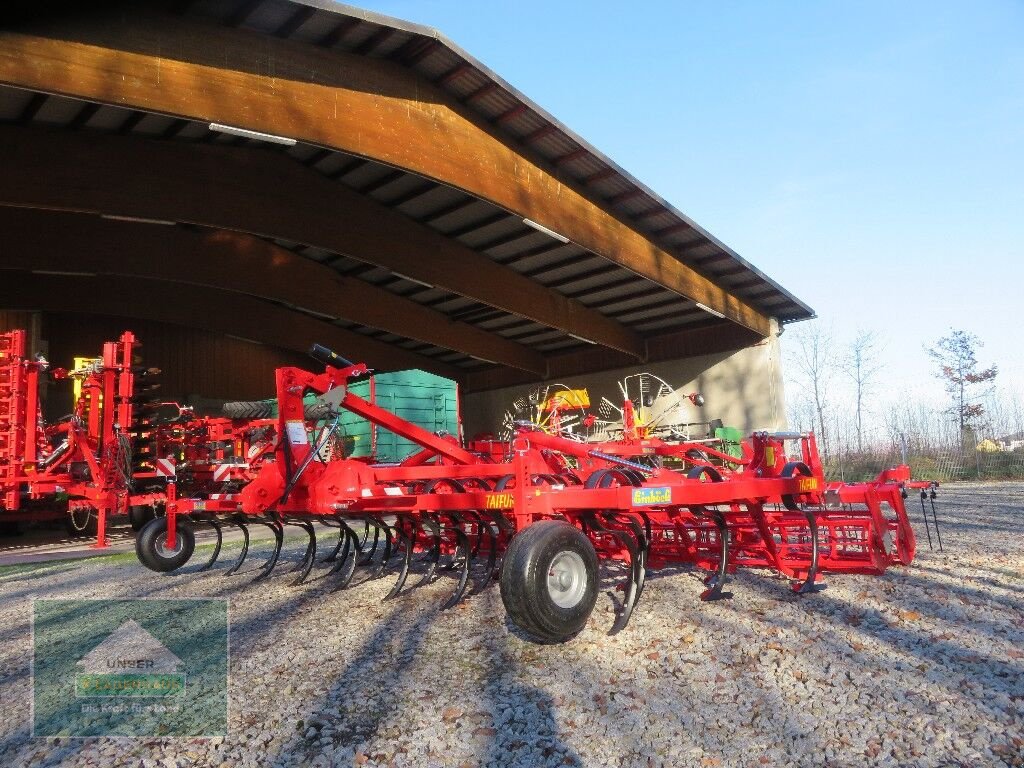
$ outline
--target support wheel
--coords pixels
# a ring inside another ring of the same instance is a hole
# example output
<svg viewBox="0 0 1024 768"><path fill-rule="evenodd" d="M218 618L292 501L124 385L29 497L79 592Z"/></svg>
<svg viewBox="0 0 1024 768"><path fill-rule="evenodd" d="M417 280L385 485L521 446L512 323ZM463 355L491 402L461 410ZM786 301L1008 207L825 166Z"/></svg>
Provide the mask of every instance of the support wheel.
<svg viewBox="0 0 1024 768"><path fill-rule="evenodd" d="M136 538L136 553L141 563L153 571L162 572L172 571L184 565L192 556L195 546L194 534L190 526L181 518L177 519L175 549L166 548L167 528L167 517L158 517L146 523L139 532Z"/></svg>
<svg viewBox="0 0 1024 768"><path fill-rule="evenodd" d="M513 537L503 560L500 578L501 597L511 620L521 629L541 641L555 643L569 640L583 629L595 605L598 591L598 558L592 543L577 527L562 521L547 520L532 524Z"/></svg>

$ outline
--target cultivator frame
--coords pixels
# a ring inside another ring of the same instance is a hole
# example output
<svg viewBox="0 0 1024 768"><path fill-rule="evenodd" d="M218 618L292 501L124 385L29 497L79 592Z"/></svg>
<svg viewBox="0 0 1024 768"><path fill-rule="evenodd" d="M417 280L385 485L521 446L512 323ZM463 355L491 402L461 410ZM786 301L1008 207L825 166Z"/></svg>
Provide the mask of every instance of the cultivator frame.
<svg viewBox="0 0 1024 768"><path fill-rule="evenodd" d="M708 571L703 601L731 598L725 588L730 574L742 567L768 568L786 577L799 594L823 589L825 572L881 575L889 566L910 564L917 544L903 504L909 489L929 486L913 482L905 465L888 470L871 483L826 483L813 434L756 432L752 435L741 459L723 453L713 465L706 445L637 438L588 445L520 423L502 461L494 460L494 450L462 446L453 437L431 433L349 392L346 384L371 372L315 344L310 354L326 366L321 374L290 367L277 370L277 446L238 493L183 496L169 485L165 516L148 523L138 537L140 560L155 571L175 570L189 560L194 546L193 523L212 525L218 537L213 555L201 568L212 568L221 550L222 527L233 524L243 532L243 549L227 573L237 573L249 552L249 525L267 526L274 534L274 550L255 577L266 579L279 561L286 525L302 528L309 539L294 582L300 583L310 575L318 552L314 521L338 529L339 539L325 559L338 588L348 587L358 567L369 567L369 578L380 578L399 554L397 581L385 599L395 598L404 588L416 553L426 561L419 584L426 584L442 571L456 571L455 588L443 606L455 605L467 591L473 564L483 564L477 590L500 574L503 600L515 624L544 641L563 641L581 630L596 601L598 559L618 568L626 575L613 632L625 628L643 590L647 570L674 564L691 564ZM378 465L359 459L324 459L321 453L346 410L419 445L421 449L398 464ZM314 391L335 420L312 440L304 415L303 396Z"/></svg>

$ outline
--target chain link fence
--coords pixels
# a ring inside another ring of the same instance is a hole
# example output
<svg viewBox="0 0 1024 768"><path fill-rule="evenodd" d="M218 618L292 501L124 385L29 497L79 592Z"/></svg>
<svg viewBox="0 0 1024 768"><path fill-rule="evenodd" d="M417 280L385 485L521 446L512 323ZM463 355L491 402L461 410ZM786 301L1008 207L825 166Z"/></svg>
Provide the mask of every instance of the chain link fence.
<svg viewBox="0 0 1024 768"><path fill-rule="evenodd" d="M990 451L973 449L968 447L950 447L927 450L908 450L905 455L902 447L861 451L834 451L824 456L824 463L827 477L852 482L871 479L887 468L906 462L910 465L914 479L944 482L990 480L1024 480L1024 450L1004 451Z"/></svg>

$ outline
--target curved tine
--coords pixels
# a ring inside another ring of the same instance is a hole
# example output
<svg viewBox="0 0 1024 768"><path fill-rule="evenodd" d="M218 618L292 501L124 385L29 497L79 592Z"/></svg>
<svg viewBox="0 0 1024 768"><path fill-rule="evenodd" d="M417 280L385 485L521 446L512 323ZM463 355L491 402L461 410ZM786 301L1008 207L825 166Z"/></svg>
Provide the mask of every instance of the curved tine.
<svg viewBox="0 0 1024 768"><path fill-rule="evenodd" d="M369 537L369 529L372 525L374 532L373 541L369 552L363 555L357 565L364 566L371 563L376 552L379 540L380 528L368 518L364 519L365 534L359 550L365 553L365 549L366 543Z"/></svg>
<svg viewBox="0 0 1024 768"><path fill-rule="evenodd" d="M206 571L213 567L219 556L222 546L223 538L221 525L214 518L202 521L207 523L214 528L217 538L213 553L209 560L197 570Z"/></svg>
<svg viewBox="0 0 1024 768"><path fill-rule="evenodd" d="M715 573L705 582L709 587L700 595L700 599L705 602L733 598L733 593L723 591L726 582L729 552L729 534L724 515L718 510L702 510L702 514L708 514L714 522L718 533L720 548L719 564Z"/></svg>
<svg viewBox="0 0 1024 768"><path fill-rule="evenodd" d="M493 521L498 527L502 531L513 536L516 532L515 526L498 510L489 510L488 513L491 517Z"/></svg>
<svg viewBox="0 0 1024 768"><path fill-rule="evenodd" d="M444 525L442 522L442 529L447 530L451 529L454 530L459 529L461 525L465 524L465 520L460 521L455 512L441 512L437 517L442 519L446 517L451 519L452 525ZM459 548L457 539L456 546L456 551L452 553L452 559L442 565L438 566L438 570L455 570L459 563Z"/></svg>
<svg viewBox="0 0 1024 768"><path fill-rule="evenodd" d="M381 560L371 573L370 579L375 579L380 578L383 574L391 557L393 549L393 535L391 527L384 522L377 516L371 516L370 519L374 525L384 532L385 538L385 542L384 549Z"/></svg>
<svg viewBox="0 0 1024 768"><path fill-rule="evenodd" d="M452 529L455 534L457 542L455 560L461 551L461 567L458 585L453 593L445 603L441 606L441 610L446 610L456 605L463 598L468 582L470 562L470 551L471 547L469 537L459 525Z"/></svg>
<svg viewBox="0 0 1024 768"><path fill-rule="evenodd" d="M315 531L311 522L306 520L300 520L298 521L282 521L282 525L298 527L305 531L310 540L307 544L307 546L302 558L290 572L293 573L300 571L305 567L306 561L310 554L310 548L311 546L315 555L316 548Z"/></svg>
<svg viewBox="0 0 1024 768"><path fill-rule="evenodd" d="M269 576L276 564L279 558L283 544L283 525L278 521L258 521L272 530L275 536L275 547L271 556L268 560L262 567L260 572L254 577L254 581L260 581Z"/></svg>
<svg viewBox="0 0 1024 768"><path fill-rule="evenodd" d="M495 574L497 555L498 537L500 530L495 526L492 527L491 524L482 522L481 525L485 525L489 543L489 549L486 567L486 572L482 582L476 590L478 592L483 591L488 585Z"/></svg>
<svg viewBox="0 0 1024 768"><path fill-rule="evenodd" d="M347 588L352 580L361 551L359 544L359 537L348 525L343 523L348 542L345 547L343 553L332 570L332 572L341 572L343 576L334 590L342 590ZM351 558L347 557L350 547L352 554ZM351 564L345 567L346 561Z"/></svg>
<svg viewBox="0 0 1024 768"><path fill-rule="evenodd" d="M605 514L608 521L627 526L630 530L621 532L627 538L632 537L633 548L630 550L628 543L626 546L630 553L631 561L631 586L633 593L631 600L627 591L627 599L624 609L625 617L622 625L624 629L641 596L645 582L646 570L646 544L642 529L636 521L628 516L624 519L620 519L614 512L610 512Z"/></svg>
<svg viewBox="0 0 1024 768"><path fill-rule="evenodd" d="M934 485L930 491L929 498L936 534L939 551L944 552L941 538L941 534L939 528L939 522L937 516L935 500L937 495Z"/></svg>
<svg viewBox="0 0 1024 768"><path fill-rule="evenodd" d="M408 575L415 542L415 529L414 524L410 519L409 524L409 534L407 535L403 529L403 521L400 517L396 522L395 530L400 543L404 548L402 562L396 583L385 597L384 600L388 600L397 596L401 591L404 585Z"/></svg>
<svg viewBox="0 0 1024 768"><path fill-rule="evenodd" d="M331 552L319 561L323 563L335 562L342 547L347 541L347 537L343 528L339 523L338 527L339 531L338 541ZM335 520L340 522L340 516ZM328 524L326 520L323 520L324 524Z"/></svg>
<svg viewBox="0 0 1024 768"><path fill-rule="evenodd" d="M824 590L828 585L816 581L819 564L819 556L820 552L817 520L813 509L805 509L804 513L810 529L811 541L811 561L806 579L793 589L799 594L807 594Z"/></svg>
<svg viewBox="0 0 1024 768"><path fill-rule="evenodd" d="M340 554L336 559L328 574L334 574L342 571L354 544L358 548L358 539L353 540L353 532L339 516L340 530L340 535L343 546ZM358 559L357 549L353 554L353 559Z"/></svg>
<svg viewBox="0 0 1024 768"><path fill-rule="evenodd" d="M476 535L471 552L471 556L474 560L478 554L483 541L485 524L480 514L474 510L468 510L467 514L472 516L472 522L476 527Z"/></svg>
<svg viewBox="0 0 1024 768"><path fill-rule="evenodd" d="M648 556L650 541L644 530L633 516L627 514L623 520L613 513L611 513L610 518L628 525L632 531L638 545L639 559L639 575L637 591L637 600L641 597L645 584Z"/></svg>
<svg viewBox="0 0 1024 768"><path fill-rule="evenodd" d="M293 587L302 584L309 575L312 569L315 560L316 552L316 535L315 530L311 522L307 521L303 521L294 524L304 529L309 536L309 542L303 558L299 565L294 571L299 571L299 575L292 583Z"/></svg>
<svg viewBox="0 0 1024 768"><path fill-rule="evenodd" d="M428 518L420 519L420 525L424 532L433 537L433 542L429 554L429 564L427 570L420 580L415 586L423 586L430 582L434 575L440 558L441 550L441 544L440 525L437 521Z"/></svg>
<svg viewBox="0 0 1024 768"><path fill-rule="evenodd" d="M241 553L232 566L226 571L224 575L232 575L237 572L243 563L248 553L250 537L248 528L241 515L237 515L231 521L240 528L243 534L243 543Z"/></svg>
<svg viewBox="0 0 1024 768"><path fill-rule="evenodd" d="M589 518L591 527L598 531L614 536L627 551L630 557L630 575L624 599L610 633L614 635L623 630L631 617L637 598L637 592L639 556L635 542L630 534L620 530L607 528L598 518L596 514Z"/></svg>

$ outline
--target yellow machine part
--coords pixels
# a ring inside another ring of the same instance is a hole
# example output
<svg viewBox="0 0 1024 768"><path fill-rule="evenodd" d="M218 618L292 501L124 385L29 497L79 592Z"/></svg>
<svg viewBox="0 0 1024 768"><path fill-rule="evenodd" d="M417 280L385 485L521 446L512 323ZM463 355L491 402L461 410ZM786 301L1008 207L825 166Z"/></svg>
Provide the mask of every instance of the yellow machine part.
<svg viewBox="0 0 1024 768"><path fill-rule="evenodd" d="M561 409L570 408L586 408L590 407L590 402L588 390L584 389L560 390L546 400L541 406L541 412L548 412L557 407Z"/></svg>
<svg viewBox="0 0 1024 768"><path fill-rule="evenodd" d="M81 395L82 381L83 377L74 375L77 372L81 372L87 370L98 362L98 358L86 357L74 357L73 369L70 373L73 383L73 396L72 407L78 403Z"/></svg>

